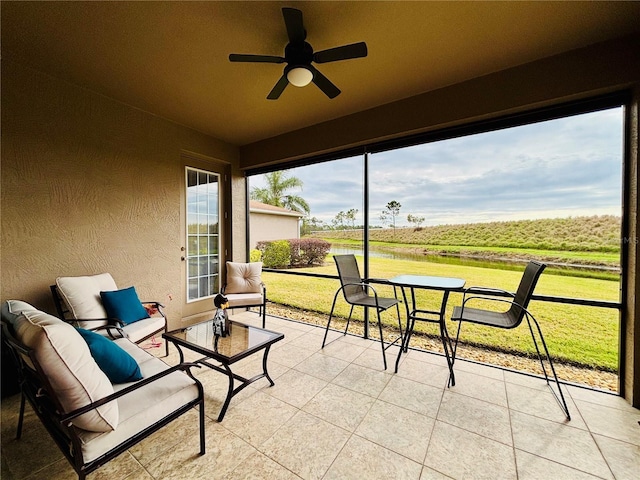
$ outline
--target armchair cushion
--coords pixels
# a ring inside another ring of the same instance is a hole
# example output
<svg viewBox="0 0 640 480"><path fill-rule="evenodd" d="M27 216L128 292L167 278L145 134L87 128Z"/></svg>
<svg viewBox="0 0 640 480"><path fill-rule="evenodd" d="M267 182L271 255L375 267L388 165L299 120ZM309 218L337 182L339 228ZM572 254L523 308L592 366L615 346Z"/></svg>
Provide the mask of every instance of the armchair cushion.
<svg viewBox="0 0 640 480"><path fill-rule="evenodd" d="M241 307L246 306L256 306L264 304L264 299L262 293L250 293L248 294L225 294L228 300L228 304L229 308Z"/></svg>
<svg viewBox="0 0 640 480"><path fill-rule="evenodd" d="M108 317L120 320L126 325L149 317L148 312L141 303L134 287L132 286L125 289L110 291L100 291L99 293Z"/></svg>
<svg viewBox="0 0 640 480"><path fill-rule="evenodd" d="M37 310L28 310L23 302L17 302L8 300L2 310L3 318L10 324L17 339L28 347L34 350L35 358L41 366L49 383L65 412L69 412L114 393L112 384L93 359L87 345L75 328L53 316ZM98 432L111 431L117 427L119 419L119 410L116 402L111 402L78 417L73 421L75 425L86 430Z"/></svg>
<svg viewBox="0 0 640 480"><path fill-rule="evenodd" d="M260 293L262 289L261 273L262 269L262 262L243 263L233 262L226 262L227 269L226 286L224 292L228 294Z"/></svg>
<svg viewBox="0 0 640 480"><path fill-rule="evenodd" d="M77 330L86 342L89 347L92 356L100 368L107 376L113 384L132 382L142 379L140 368L132 356L130 355L116 343L97 333L79 328Z"/></svg>
<svg viewBox="0 0 640 480"><path fill-rule="evenodd" d="M83 328L94 328L102 325L106 325L108 316L100 297L100 291L113 291L119 289L109 272L97 275L73 277L57 277L56 282L59 293L72 316L72 319L105 319L103 323L97 322L78 322L79 326Z"/></svg>

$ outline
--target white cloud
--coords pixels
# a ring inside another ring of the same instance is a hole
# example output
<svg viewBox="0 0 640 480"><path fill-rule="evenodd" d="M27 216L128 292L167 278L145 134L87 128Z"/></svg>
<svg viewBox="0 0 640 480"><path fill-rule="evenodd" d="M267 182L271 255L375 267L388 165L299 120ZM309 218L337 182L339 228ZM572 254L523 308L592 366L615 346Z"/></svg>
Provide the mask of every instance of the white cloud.
<svg viewBox="0 0 640 480"><path fill-rule="evenodd" d="M402 224L409 213L425 217L428 225L501 220L543 218L606 214L620 215L622 175L622 108L618 108L524 126L458 138L370 155L370 196L371 224L378 224L379 214L390 200L400 201ZM290 174L303 180L304 186L299 193L311 206L311 215L329 223L338 212L355 208L359 210L358 222L362 223L363 166L360 156L322 164L292 169ZM259 177L251 179L251 185L264 185Z"/></svg>

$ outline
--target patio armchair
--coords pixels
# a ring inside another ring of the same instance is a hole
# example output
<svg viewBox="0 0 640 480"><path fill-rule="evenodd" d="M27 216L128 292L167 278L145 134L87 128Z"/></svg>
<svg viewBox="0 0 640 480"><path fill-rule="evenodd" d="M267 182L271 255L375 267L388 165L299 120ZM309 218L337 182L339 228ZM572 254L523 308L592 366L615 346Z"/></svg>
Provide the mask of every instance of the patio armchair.
<svg viewBox="0 0 640 480"><path fill-rule="evenodd" d="M226 264L226 281L222 288L221 292L228 300L228 308L242 308L259 307L262 320L262 328L265 328L266 322L266 287L261 278L262 262L257 262L245 263L228 261Z"/></svg>
<svg viewBox="0 0 640 480"><path fill-rule="evenodd" d="M459 322L453 352L453 362L455 360L462 323L467 322L492 327L506 329L513 329L519 326L526 317L527 322L542 370L546 381L568 420L571 418L560 384L539 323L527 308L533 294L536 284L546 265L535 261L530 261L526 267L515 294L500 289L480 287L470 287L464 291L462 305L454 307L451 320ZM471 307L467 305L481 300L507 306L507 311L498 311ZM559 396L551 387L546 367L534 331L533 324L540 339L548 363L558 390Z"/></svg>
<svg viewBox="0 0 640 480"><path fill-rule="evenodd" d="M50 287L59 318L73 324L74 326L96 331L111 338L126 337L133 342L138 344L167 330L167 321L162 304L156 301L143 302L139 300L134 287L119 289L109 272L96 275L72 277L58 277L55 284ZM165 356L168 355L168 345L165 341Z"/></svg>
<svg viewBox="0 0 640 480"><path fill-rule="evenodd" d="M333 315L337 299L340 293L342 293L346 302L351 306L350 311L343 336L347 333L354 306L361 306L367 308L373 308L376 310L384 367L385 371L387 369L386 350L398 340L398 338L385 347L384 342L381 318L380 313L396 305L400 335L399 339L402 339L402 329L399 308L399 300L395 298L379 297L374 287L368 283L370 281L361 277L358 265L354 255L350 254L348 255L336 255L333 257L336 265L341 286L335 293L322 345L323 349L325 346L328 332Z"/></svg>

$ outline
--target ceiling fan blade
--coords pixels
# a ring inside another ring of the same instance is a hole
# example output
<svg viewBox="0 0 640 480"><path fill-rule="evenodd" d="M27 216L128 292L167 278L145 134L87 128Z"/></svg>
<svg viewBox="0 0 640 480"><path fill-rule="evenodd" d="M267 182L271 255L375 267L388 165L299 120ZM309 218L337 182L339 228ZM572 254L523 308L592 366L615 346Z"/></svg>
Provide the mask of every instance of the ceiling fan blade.
<svg viewBox="0 0 640 480"><path fill-rule="evenodd" d="M310 65L305 68L309 68L313 74L313 83L331 99L332 99L339 95L341 92L332 82L314 67Z"/></svg>
<svg viewBox="0 0 640 480"><path fill-rule="evenodd" d="M346 45L329 49L314 53L313 61L317 63L323 63L356 58L366 57L368 53L366 43L364 42L357 43Z"/></svg>
<svg viewBox="0 0 640 480"><path fill-rule="evenodd" d="M242 54L230 54L228 59L232 62L241 62L264 63L284 63L285 59L281 57L277 56L262 55Z"/></svg>
<svg viewBox="0 0 640 480"><path fill-rule="evenodd" d="M300 10L292 8L284 7L282 11L286 27L289 40L292 43L304 42L306 38L306 32L303 23L303 16Z"/></svg>
<svg viewBox="0 0 640 480"><path fill-rule="evenodd" d="M289 83L287 79L286 74L283 74L266 98L270 100L275 100L279 98L282 93Z"/></svg>

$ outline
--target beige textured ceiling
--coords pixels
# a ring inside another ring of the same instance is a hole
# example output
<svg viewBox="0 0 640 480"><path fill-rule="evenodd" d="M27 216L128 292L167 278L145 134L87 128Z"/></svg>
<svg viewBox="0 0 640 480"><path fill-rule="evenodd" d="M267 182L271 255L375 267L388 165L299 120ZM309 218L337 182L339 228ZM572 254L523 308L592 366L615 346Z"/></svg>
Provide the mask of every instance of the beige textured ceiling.
<svg viewBox="0 0 640 480"><path fill-rule="evenodd" d="M1 2L2 58L16 61L236 145L243 145L524 63L640 30L640 2L407 2L214 2ZM283 65L229 63L228 53L248 53L282 55L287 38L281 11L281 6L297 7L303 12L308 41L316 51L365 40L370 54L365 58L318 65L319 69L343 91L331 101L313 85L302 88L289 86L277 102L265 98L282 73Z"/></svg>

